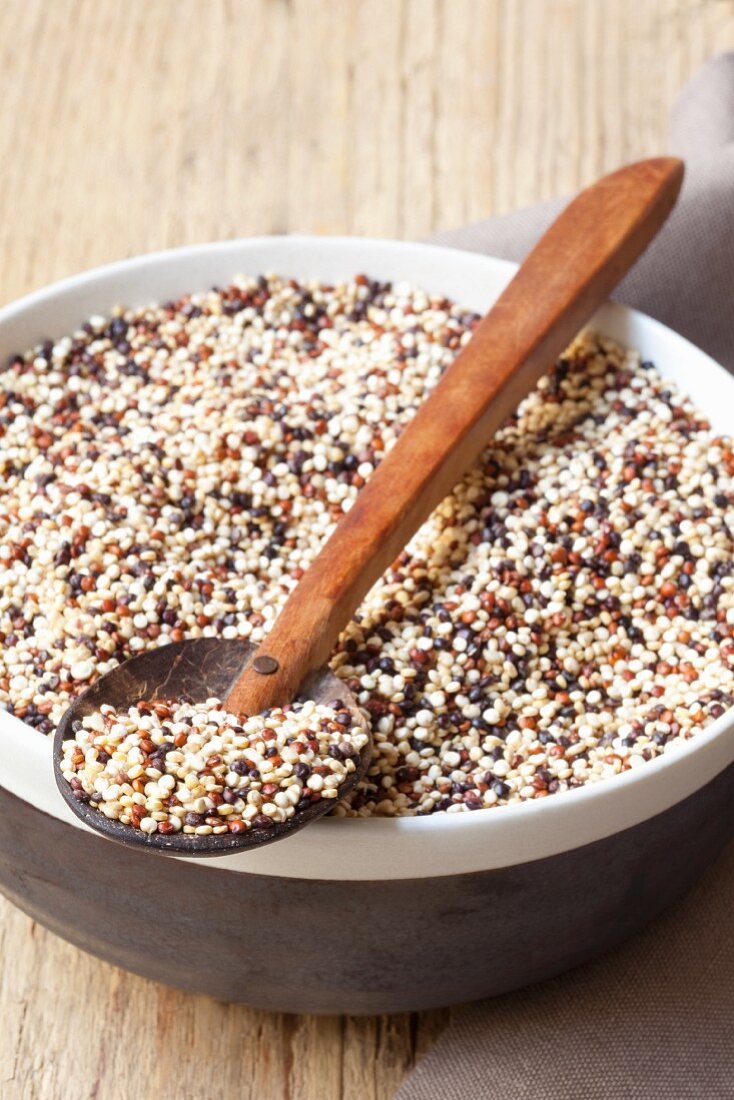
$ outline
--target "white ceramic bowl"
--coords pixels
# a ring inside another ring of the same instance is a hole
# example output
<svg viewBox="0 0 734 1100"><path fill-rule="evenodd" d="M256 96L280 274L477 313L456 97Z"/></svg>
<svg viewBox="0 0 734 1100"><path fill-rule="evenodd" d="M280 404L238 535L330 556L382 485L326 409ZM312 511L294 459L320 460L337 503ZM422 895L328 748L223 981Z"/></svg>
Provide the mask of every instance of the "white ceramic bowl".
<svg viewBox="0 0 734 1100"><path fill-rule="evenodd" d="M543 800L507 806L490 812L397 819L324 819L282 844L220 858L217 862L233 870L280 876L353 879L397 878L490 869L542 858L575 846L580 838L592 842L634 825L698 790L734 759L734 718L727 713L699 736L639 768L612 779ZM380 240L306 237L276 237L194 246L120 262L58 282L0 310L0 361L40 340L63 335L94 314L107 314L116 303L139 306L230 281L233 275L277 272L293 277L335 281L363 271L380 280L406 281L451 298L470 309L484 313L513 275L515 264L457 250ZM734 403L734 380L711 358L663 325L635 311L610 303L596 315L591 326L622 344L636 348L685 393L695 390L696 402L718 430L729 430L727 411ZM7 714L0 714L0 784L22 797L30 797L48 813L85 829L64 805L52 781L50 740Z"/></svg>
<svg viewBox="0 0 734 1100"><path fill-rule="evenodd" d="M368 1012L416 1008L490 994L551 974L599 951L643 923L693 880L733 831L734 719L727 713L692 740L621 776L546 799L482 812L421 817L322 820L282 843L200 864L125 850L79 824L57 793L52 772L51 741L12 716L0 714L0 887L25 909L69 939L121 965L175 985L287 1010ZM0 310L0 358L72 330L94 313L107 313L116 304L139 306L229 282L233 275L269 272L330 282L364 272L375 278L417 285L484 312L513 275L514 265L470 253L388 241L292 237L223 242L140 257L64 280ZM591 322L600 332L638 350L696 401L718 430L730 429L734 382L711 358L656 321L620 306L607 304ZM305 971L284 987L277 967L268 971L251 946L207 905L197 910L202 891L225 909L255 903L265 931L295 920L315 922L332 942L342 929L350 944L337 953L340 978L338 989L324 976ZM141 946L157 912L149 898L157 891L173 900L178 944L197 950L200 964L181 976L166 944ZM412 921L430 929L430 953L408 934ZM206 926L208 947L202 955L197 920ZM135 883L136 908L127 905L128 882Z"/></svg>

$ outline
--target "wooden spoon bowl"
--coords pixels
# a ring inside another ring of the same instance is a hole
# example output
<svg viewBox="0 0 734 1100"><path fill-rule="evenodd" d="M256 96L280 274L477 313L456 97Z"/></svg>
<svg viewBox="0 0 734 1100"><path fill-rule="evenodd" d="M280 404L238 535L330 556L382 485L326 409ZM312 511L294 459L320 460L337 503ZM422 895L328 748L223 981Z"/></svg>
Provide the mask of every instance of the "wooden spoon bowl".
<svg viewBox="0 0 734 1100"><path fill-rule="evenodd" d="M74 723L100 710L102 703L125 709L142 700L178 701L187 698L196 703L212 698L226 699L255 650L255 646L246 641L203 638L170 644L142 654L126 662L99 679L76 699L66 711L54 737L54 759L61 760L64 741L74 739ZM128 846L156 849L164 853L183 855L212 856L249 848L256 848L291 834L333 809L334 800L322 799L284 823L274 823L267 829L252 829L242 834L228 833L204 836L183 833L149 834L107 817L88 803L75 799L73 790L56 766L55 779L59 790L76 815L97 831ZM320 704L349 709L355 724L369 733L369 725L346 685L327 668L312 674L304 681L300 694ZM340 797L348 794L365 775L370 762L371 744L369 740L361 752L358 765L341 786Z"/></svg>

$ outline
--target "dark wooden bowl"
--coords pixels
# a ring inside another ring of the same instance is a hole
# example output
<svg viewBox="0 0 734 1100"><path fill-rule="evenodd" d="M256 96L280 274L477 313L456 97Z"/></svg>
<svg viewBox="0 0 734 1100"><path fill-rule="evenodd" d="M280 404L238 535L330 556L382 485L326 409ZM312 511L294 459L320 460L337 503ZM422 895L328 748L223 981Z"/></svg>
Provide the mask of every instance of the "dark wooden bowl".
<svg viewBox="0 0 734 1100"><path fill-rule="evenodd" d="M158 982L223 999L286 1012L369 1014L425 1009L498 994L549 977L605 951L638 930L692 884L734 833L734 764L699 791L664 812L632 828L559 855L493 871L385 881L326 881L248 874L179 859L162 859L118 844L34 809L30 804L0 788L0 889L20 908L59 935L98 957Z"/></svg>
<svg viewBox="0 0 734 1100"><path fill-rule="evenodd" d="M434 1007L500 993L558 973L606 950L640 928L692 884L734 832L734 729L729 715L679 749L624 776L518 808L395 822L315 823L309 830L263 851L275 853L273 866L290 861L288 875L233 869L232 857L196 862L129 849L68 822L51 777L50 748L37 733L0 714L0 890L33 917L88 952L157 981L229 1000L294 1012L377 1013ZM378 279L407 280L482 312L508 282L514 268L491 258L446 249L386 241L287 238L199 246L127 262L69 280L0 310L0 354L8 355L45 337L67 333L93 312L105 313L119 300L135 305L224 282L236 271L254 274L269 270L332 281L365 269ZM734 381L708 357L656 322L611 304L593 322L599 331L658 363L666 376L685 387L695 376L697 397L717 431L730 432Z"/></svg>

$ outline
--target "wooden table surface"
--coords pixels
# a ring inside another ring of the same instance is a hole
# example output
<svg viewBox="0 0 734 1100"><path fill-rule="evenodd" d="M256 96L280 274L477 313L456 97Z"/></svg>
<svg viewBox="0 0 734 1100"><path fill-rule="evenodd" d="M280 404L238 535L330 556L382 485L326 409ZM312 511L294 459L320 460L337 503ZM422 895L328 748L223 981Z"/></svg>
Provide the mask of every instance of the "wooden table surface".
<svg viewBox="0 0 734 1100"><path fill-rule="evenodd" d="M725 0L0 0L0 303L76 270L140 252L234 236L302 231L415 238L575 188L625 161L665 150L669 107L677 90L703 60L734 44L734 3ZM446 1012L366 1019L281 1016L180 994L118 971L63 943L0 899L0 1097L7 1100L155 1100L166 1095L207 1100L386 1100L449 1018Z"/></svg>

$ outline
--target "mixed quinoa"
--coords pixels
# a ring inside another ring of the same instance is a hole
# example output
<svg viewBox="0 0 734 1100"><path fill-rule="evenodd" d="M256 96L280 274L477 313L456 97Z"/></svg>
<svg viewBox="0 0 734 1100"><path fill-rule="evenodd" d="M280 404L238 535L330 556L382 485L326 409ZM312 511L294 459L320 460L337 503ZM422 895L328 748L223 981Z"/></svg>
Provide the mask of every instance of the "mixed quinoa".
<svg viewBox="0 0 734 1100"><path fill-rule="evenodd" d="M322 802L333 802L360 764L360 753L368 743L368 734L344 707L335 708L308 700L245 718L226 711L219 699L213 698L199 703L142 701L120 711L110 704L76 722L74 737L64 741L61 768L76 800L90 804L107 818L146 832L167 835L179 832L199 836L269 831Z"/></svg>
<svg viewBox="0 0 734 1100"><path fill-rule="evenodd" d="M479 320L456 304L402 284L389 285L361 276L335 287L268 276L149 307L92 318L77 333L15 357L0 371L0 706L50 734L70 701L94 679L132 655L170 641L209 635L260 642L328 535ZM695 734L732 704L734 656L734 457L731 441L715 435L702 415L637 354L588 334L574 344L490 442L480 461L440 506L368 596L344 633L330 663L372 719L374 755L368 777L333 812L358 815L458 812L542 797L634 768Z"/></svg>

